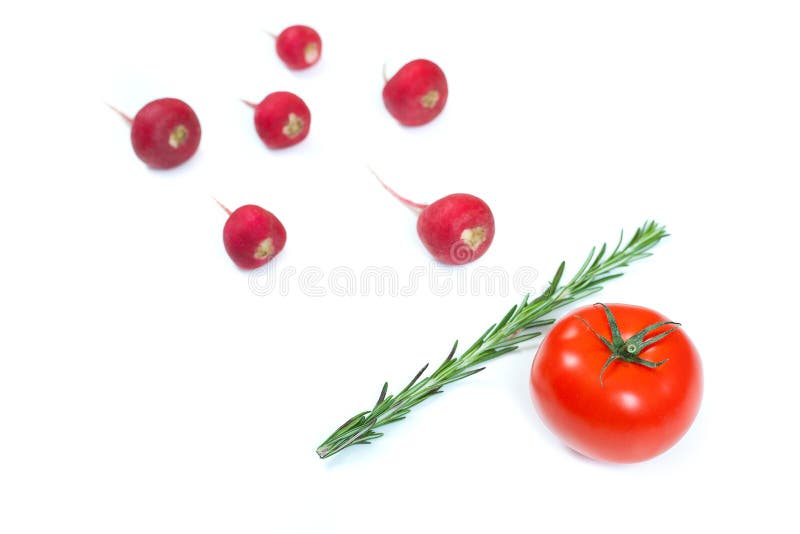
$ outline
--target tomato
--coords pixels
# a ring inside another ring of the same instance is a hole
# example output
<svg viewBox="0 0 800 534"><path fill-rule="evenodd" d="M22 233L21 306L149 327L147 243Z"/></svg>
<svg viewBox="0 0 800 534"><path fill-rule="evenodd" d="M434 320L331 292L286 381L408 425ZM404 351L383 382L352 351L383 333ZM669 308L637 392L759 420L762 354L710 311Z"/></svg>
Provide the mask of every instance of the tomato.
<svg viewBox="0 0 800 534"><path fill-rule="evenodd" d="M669 449L686 433L699 411L703 387L702 365L697 350L682 328L651 309L627 304L596 305L579 308L555 324L538 349L531 368L530 384L533 403L544 423L569 447L588 457L615 462L635 462L647 460ZM618 328L618 336L612 336L614 323ZM643 334L642 330L651 325L657 326ZM612 357L612 348L621 357Z"/></svg>

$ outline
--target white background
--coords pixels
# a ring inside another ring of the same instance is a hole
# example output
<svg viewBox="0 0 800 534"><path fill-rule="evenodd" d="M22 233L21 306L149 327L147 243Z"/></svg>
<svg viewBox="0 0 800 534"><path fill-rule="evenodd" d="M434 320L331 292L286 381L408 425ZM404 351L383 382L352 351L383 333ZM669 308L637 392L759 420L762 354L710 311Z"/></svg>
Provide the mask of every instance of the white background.
<svg viewBox="0 0 800 534"><path fill-rule="evenodd" d="M797 341L796 185L800 172L800 11L793 1L421 2L213 2L49 2L1 8L2 82L0 86L0 236L0 533L499 532L669 532L731 529L796 532L798 361ZM385 295L309 296L294 278L287 291L258 296L225 254L220 236L225 217L211 195L232 207L255 202L276 213L288 229L288 243L272 271L392 266L403 281L413 267L431 265L417 238L413 216L376 185L368 164L405 195L425 203L457 190L477 194L491 204L498 232L489 253L467 269L533 267L539 274L533 289L540 292L562 258L575 270L591 247L655 217L672 235L601 294L604 301L644 304L680 321L702 353L706 380L701 413L686 437L668 453L639 465L610 465L587 460L565 449L536 417L526 383L536 344L491 363L487 369L422 405L375 443L321 462L313 450L342 421L373 403L385 379L397 391L427 360L438 363L456 337L467 344L521 297L514 289L438 296L425 283L410 297ZM168 95L193 105L204 128L199 153L173 172L151 172L132 154L127 125L105 106L107 102L133 114L149 100ZM383 62L390 73L417 56L435 60L449 77L450 97L442 115L426 127L403 129L385 112L381 98ZM292 90L306 99L313 116L310 136L296 148L274 153L260 144L241 98L256 100L275 90ZM294 23L310 24L323 35L322 61L308 72L291 73L278 61L268 34Z"/></svg>

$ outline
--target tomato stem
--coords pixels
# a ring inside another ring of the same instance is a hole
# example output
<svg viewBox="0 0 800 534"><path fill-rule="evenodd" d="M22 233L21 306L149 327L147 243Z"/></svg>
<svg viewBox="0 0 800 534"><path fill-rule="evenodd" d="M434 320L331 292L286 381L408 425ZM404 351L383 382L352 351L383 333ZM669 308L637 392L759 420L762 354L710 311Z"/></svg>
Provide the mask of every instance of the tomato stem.
<svg viewBox="0 0 800 534"><path fill-rule="evenodd" d="M614 361L619 360L644 366L650 368L656 368L667 362L668 358L655 362L640 358L639 354L647 347L659 341L680 327L680 323L668 321L662 322L657 322L647 326L627 340L623 339L617 322L609 307L601 303L594 304L603 307L606 315L611 332L611 340L607 339L590 326L586 320L581 317L577 316L595 336L599 338L612 353L602 367L600 371L599 381L603 386L603 376L605 371ZM645 340L645 336L656 329L668 325L676 325L672 328Z"/></svg>

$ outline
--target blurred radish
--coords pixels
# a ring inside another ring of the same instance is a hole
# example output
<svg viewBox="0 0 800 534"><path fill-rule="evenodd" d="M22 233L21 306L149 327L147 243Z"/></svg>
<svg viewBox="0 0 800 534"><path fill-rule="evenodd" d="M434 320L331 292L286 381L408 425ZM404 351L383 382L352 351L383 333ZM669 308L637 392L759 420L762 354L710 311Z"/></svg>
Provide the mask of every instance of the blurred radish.
<svg viewBox="0 0 800 534"><path fill-rule="evenodd" d="M321 40L319 34L313 29L307 26L301 25L295 25L284 29L276 38L276 51L281 60L286 64L288 68L295 70L305 69L317 63L320 58L322 46Z"/></svg>
<svg viewBox="0 0 800 534"><path fill-rule="evenodd" d="M267 147L274 149L285 148L296 144L303 140L308 135L311 119L310 110L302 99L293 93L283 91L269 94L258 104L245 101L246 104L254 108L254 120L256 131Z"/></svg>
<svg viewBox="0 0 800 534"><path fill-rule="evenodd" d="M391 78L387 80L383 90L383 99L386 107L390 114L403 125L412 126L423 125L431 121L440 114L446 102L448 95L448 85L443 71L434 63L425 59L417 59L406 64Z"/></svg>
<svg viewBox="0 0 800 534"><path fill-rule="evenodd" d="M144 106L132 119L114 107L110 106L125 119L131 127L131 141L135 154L151 168L160 169L172 168L188 160L197 150L201 137L201 130L198 118L190 106L181 100L173 98L161 98L153 101Z"/></svg>
<svg viewBox="0 0 800 534"><path fill-rule="evenodd" d="M274 258L284 247L286 240L286 232L284 227L274 214L256 205L244 205L231 212L227 207L216 201L229 215L223 230L223 241L226 251L235 264L243 269L255 269L265 264Z"/></svg>
<svg viewBox="0 0 800 534"><path fill-rule="evenodd" d="M481 257L491 244L494 236L495 226L493 215L488 205L478 197L469 194L459 193L448 195L428 205L414 202L402 197L384 183L376 174L381 185L398 200L418 215L417 232L423 244L436 260L449 265L459 265L471 262Z"/></svg>

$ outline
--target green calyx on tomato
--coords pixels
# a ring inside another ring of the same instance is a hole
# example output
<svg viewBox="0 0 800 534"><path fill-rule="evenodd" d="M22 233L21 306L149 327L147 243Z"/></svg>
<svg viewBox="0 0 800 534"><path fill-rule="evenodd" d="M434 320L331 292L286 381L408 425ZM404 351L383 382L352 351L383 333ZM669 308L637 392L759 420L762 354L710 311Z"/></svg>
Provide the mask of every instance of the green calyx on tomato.
<svg viewBox="0 0 800 534"><path fill-rule="evenodd" d="M670 321L658 322L649 325L627 339L623 339L617 322L611 310L605 304L597 303L596 305L602 306L605 312L611 332L611 340L607 339L590 326L588 322L580 316L575 316L582 321L592 333L604 343L611 353L601 369L599 378L601 386L603 382L603 375L605 371L614 361L619 360L652 368L656 368L667 362L669 357L656 362L643 359L639 355L643 349L659 341L677 329L680 323ZM646 340L643 338L649 333L656 329L668 325L675 325L675 327Z"/></svg>

